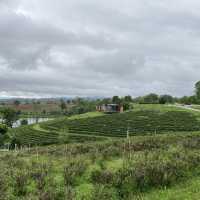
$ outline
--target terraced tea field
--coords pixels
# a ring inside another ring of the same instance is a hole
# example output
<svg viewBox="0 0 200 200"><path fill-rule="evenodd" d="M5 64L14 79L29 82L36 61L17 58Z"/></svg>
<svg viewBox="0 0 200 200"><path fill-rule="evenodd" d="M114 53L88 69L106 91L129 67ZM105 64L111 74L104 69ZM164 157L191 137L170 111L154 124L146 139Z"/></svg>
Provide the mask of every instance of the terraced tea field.
<svg viewBox="0 0 200 200"><path fill-rule="evenodd" d="M56 131L53 129L50 131L39 128L37 128L37 125L29 125L31 126L27 126L16 128L10 131L10 135L12 139L12 145L14 146L15 144L20 145L29 145L33 146L38 145L46 145L64 143L72 143L77 142L81 143L87 141L97 141L105 139L102 137L73 134L69 134L68 132L60 131Z"/></svg>
<svg viewBox="0 0 200 200"><path fill-rule="evenodd" d="M74 133L94 135L98 135L114 137L122 137L126 136L127 130L128 128L131 135L135 135L149 133L159 133L171 131L175 132L176 131L196 131L200 130L200 125L198 119L190 113L183 111L171 111L164 113L159 112L155 111L138 111L134 112L130 112L122 114L109 115L88 119L75 120L63 122L64 123L59 126L68 128L70 133Z"/></svg>
<svg viewBox="0 0 200 200"><path fill-rule="evenodd" d="M93 200L127 200L142 199L146 200L161 199L169 200L174 199L178 200L187 199L195 200L199 198L200 140L200 112L195 112L181 108L156 106L150 106L136 107L133 111L117 114L105 115L101 113L88 113L83 115L70 117L23 127L12 129L10 131L10 135L12 139L12 144L27 145L31 145L33 148L20 148L13 151L5 151L0 154L0 199L11 200L26 199ZM132 137L126 140L127 128Z"/></svg>
<svg viewBox="0 0 200 200"><path fill-rule="evenodd" d="M35 144L39 145L60 143L73 142L78 142L102 140L112 138L126 137L128 129L131 136L140 135L153 134L157 134L173 132L185 132L200 131L200 122L198 118L198 114L194 114L191 112L176 108L169 108L165 106L159 107L158 106L146 107L145 106L141 108L139 106L132 111L119 114L102 115L102 114L95 113L83 115L79 117L64 118L35 125L22 127L15 129L11 130L10 135L14 138L14 142L24 145L35 145Z"/></svg>

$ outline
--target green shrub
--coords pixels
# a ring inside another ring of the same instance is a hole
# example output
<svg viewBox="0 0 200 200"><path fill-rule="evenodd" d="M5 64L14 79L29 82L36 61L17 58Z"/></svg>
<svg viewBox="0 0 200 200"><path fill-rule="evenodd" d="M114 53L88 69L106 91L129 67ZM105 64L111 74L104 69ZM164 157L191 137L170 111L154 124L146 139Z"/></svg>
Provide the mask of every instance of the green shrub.
<svg viewBox="0 0 200 200"><path fill-rule="evenodd" d="M66 200L75 200L75 198L76 194L74 189L70 186L68 185L66 188L65 194Z"/></svg>
<svg viewBox="0 0 200 200"><path fill-rule="evenodd" d="M36 182L36 186L39 191L44 191L45 189L45 187L48 182L47 178L50 173L51 168L51 166L52 168L51 163L42 163L32 162L32 166L30 167L33 167L29 170L31 171L30 173L30 177Z"/></svg>
<svg viewBox="0 0 200 200"><path fill-rule="evenodd" d="M59 185L54 181L53 177L48 177L47 184L46 182L46 187L39 191L39 199L42 200L65 200L67 195L68 194L65 194L64 188Z"/></svg>
<svg viewBox="0 0 200 200"><path fill-rule="evenodd" d="M116 200L118 199L117 190L116 192L115 188L109 187L99 184L97 184L96 186L95 184L94 190L92 194L92 196L91 200Z"/></svg>
<svg viewBox="0 0 200 200"><path fill-rule="evenodd" d="M28 120L26 119L22 119L20 122L21 125L28 125Z"/></svg>
<svg viewBox="0 0 200 200"><path fill-rule="evenodd" d="M93 183L106 184L112 184L114 179L114 173L110 171L106 170L95 170L93 171L92 171L91 175L91 179Z"/></svg>
<svg viewBox="0 0 200 200"><path fill-rule="evenodd" d="M14 184L15 194L18 196L25 196L27 193L27 187L29 179L29 176L27 172L23 170L18 171L15 175L14 180Z"/></svg>
<svg viewBox="0 0 200 200"><path fill-rule="evenodd" d="M0 124L0 135L3 135L7 132L8 128L5 124Z"/></svg>
<svg viewBox="0 0 200 200"><path fill-rule="evenodd" d="M0 200L6 200L7 198L9 185L8 184L8 179L6 175L6 171L3 170L7 170L4 168L6 167L1 165L0 168Z"/></svg>
<svg viewBox="0 0 200 200"><path fill-rule="evenodd" d="M79 177L82 176L85 171L87 166L87 162L86 162L83 160L75 160L73 161L69 161L69 163L65 165L64 170L64 181L65 185L69 187L70 186L71 186L75 185L76 181L76 177L79 176Z"/></svg>
<svg viewBox="0 0 200 200"><path fill-rule="evenodd" d="M132 184L132 188L135 188L136 190L143 191L152 187L164 187L169 186L174 184L178 181L187 176L188 171L196 167L200 164L200 156L194 152L190 153L186 153L181 149L178 148L174 150L173 149L166 152L162 151L154 152L155 153L150 153L144 157L142 157L139 161L131 163L126 167L128 168L121 169L116 173L117 180L115 180L116 185L120 190L123 185Z"/></svg>

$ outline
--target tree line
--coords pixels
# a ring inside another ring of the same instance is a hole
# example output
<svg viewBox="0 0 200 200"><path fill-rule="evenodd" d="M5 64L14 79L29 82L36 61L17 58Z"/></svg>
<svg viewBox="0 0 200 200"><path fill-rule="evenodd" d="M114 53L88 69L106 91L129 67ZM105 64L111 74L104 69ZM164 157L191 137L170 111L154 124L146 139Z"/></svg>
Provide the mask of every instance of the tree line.
<svg viewBox="0 0 200 200"><path fill-rule="evenodd" d="M194 95L190 96L184 96L179 98L177 97L173 97L173 96L168 94L160 95L153 93L148 94L148 95L136 97L137 98L133 98L129 95L124 97L114 96L111 98L105 98L102 100L98 102L101 104L105 104L114 103L118 104L127 105L132 102L132 103L147 104L171 104L175 103L188 104L200 104L200 81L198 81L195 85L195 91Z"/></svg>
<svg viewBox="0 0 200 200"><path fill-rule="evenodd" d="M68 116L76 114L80 114L88 112L93 111L95 110L97 105L108 104L112 104L110 103L116 104L123 105L125 110L131 109L130 108L132 104L130 103L149 104L171 104L175 103L188 104L200 104L200 81L198 81L195 85L195 91L194 95L190 96L184 96L180 98L174 97L168 94L160 95L153 93L151 93L147 95L134 98L133 98L129 95L123 97L115 96L114 96L110 98L96 99L76 98L72 100L67 100L61 99L60 102L61 114L64 115ZM8 127L12 128L13 124L19 119L20 114L21 113L11 108L3 107L0 109L0 113L1 123L5 125L0 126L0 135L1 133L3 128ZM20 101L15 99L14 104L19 105ZM25 125L28 123L24 120L21 125Z"/></svg>

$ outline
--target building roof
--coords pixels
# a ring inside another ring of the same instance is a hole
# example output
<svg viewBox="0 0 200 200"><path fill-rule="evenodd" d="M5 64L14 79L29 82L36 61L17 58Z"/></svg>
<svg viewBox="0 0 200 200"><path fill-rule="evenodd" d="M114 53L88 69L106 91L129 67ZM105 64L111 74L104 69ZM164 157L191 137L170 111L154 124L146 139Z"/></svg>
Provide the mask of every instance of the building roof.
<svg viewBox="0 0 200 200"><path fill-rule="evenodd" d="M120 104L107 104L105 105L112 106L118 106Z"/></svg>

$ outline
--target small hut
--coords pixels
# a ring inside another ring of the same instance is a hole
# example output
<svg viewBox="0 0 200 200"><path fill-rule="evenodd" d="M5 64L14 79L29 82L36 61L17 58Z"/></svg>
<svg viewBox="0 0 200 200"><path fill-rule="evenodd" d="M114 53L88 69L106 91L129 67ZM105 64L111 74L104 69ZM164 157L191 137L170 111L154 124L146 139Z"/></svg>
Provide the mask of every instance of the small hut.
<svg viewBox="0 0 200 200"><path fill-rule="evenodd" d="M124 111L123 106L118 104L102 104L104 105L100 105L96 106L96 110L100 112L111 113L120 113Z"/></svg>

